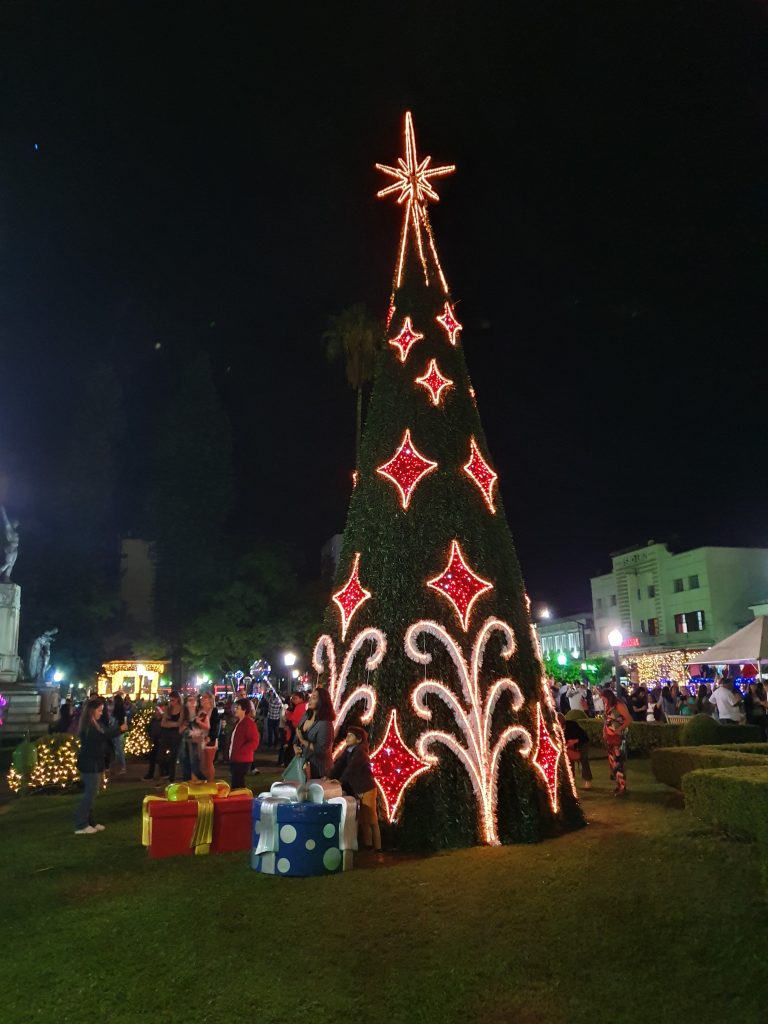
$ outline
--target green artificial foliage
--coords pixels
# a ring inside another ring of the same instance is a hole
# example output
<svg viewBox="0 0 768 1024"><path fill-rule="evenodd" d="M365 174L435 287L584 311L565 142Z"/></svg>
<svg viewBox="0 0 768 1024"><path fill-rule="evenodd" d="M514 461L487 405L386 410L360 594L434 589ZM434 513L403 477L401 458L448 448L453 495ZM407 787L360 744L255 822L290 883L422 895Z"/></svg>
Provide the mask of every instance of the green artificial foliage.
<svg viewBox="0 0 768 1024"><path fill-rule="evenodd" d="M468 665L480 627L493 616L511 626L516 647L510 659L502 658L502 635L497 631L489 634L478 684L483 703L494 681L508 677L518 684L524 701L516 713L509 691L503 689L493 712L489 749L512 724L524 727L532 737L535 752L537 707L555 743L562 743L532 634L523 579L498 488L494 489L495 514L488 507L480 489L461 468L469 461L472 436L488 465L494 465L474 399L462 343L453 345L436 318L444 314L446 299L434 266L430 263L430 285L425 284L422 268L409 245L402 285L393 295L394 313L385 337L394 339L410 316L414 330L422 334L402 363L395 347L386 343L378 356L375 380L361 445L358 480L351 499L334 591L340 591L350 577L358 553L360 584L373 595L355 613L344 639L337 605L329 604L323 628L333 644L338 670L362 629L375 626L386 635L387 651L379 667L368 673L364 664L373 647L367 640L353 662L345 693L366 682L376 691L377 703L371 726L371 750L381 743L391 711L396 709L402 739L413 751L425 729L443 730L468 747L454 711L437 695L426 697L432 720L417 717L411 703L411 691L426 678L443 682L463 709L468 708L457 670L443 642L424 632L416 638L418 650L432 657L428 665L419 664L405 652L405 630L422 619L437 623L459 644ZM485 841L469 771L444 744L434 743L430 748L438 763L406 788L396 825L386 829L385 840L403 850L428 851ZM569 783L562 756L557 777L558 811L553 813L542 776L523 751L524 740L518 736L503 748L499 764L497 795L498 836L502 842L529 842L584 823ZM494 587L476 600L466 632L450 602L425 584L445 571L454 539L458 541L468 567ZM395 484L377 473L377 468L393 459L408 429L417 452L439 466L419 481L405 510ZM424 374L435 357L441 374L453 382L435 407L428 391L414 380ZM320 684L331 683L326 655Z"/></svg>
<svg viewBox="0 0 768 1024"><path fill-rule="evenodd" d="M679 790L682 786L682 781L688 773L701 769L710 769L736 767L768 767L768 745L759 753L752 753L752 747L743 751L737 745L726 749L722 746L711 746L660 748L651 751L651 763L653 772L657 781Z"/></svg>

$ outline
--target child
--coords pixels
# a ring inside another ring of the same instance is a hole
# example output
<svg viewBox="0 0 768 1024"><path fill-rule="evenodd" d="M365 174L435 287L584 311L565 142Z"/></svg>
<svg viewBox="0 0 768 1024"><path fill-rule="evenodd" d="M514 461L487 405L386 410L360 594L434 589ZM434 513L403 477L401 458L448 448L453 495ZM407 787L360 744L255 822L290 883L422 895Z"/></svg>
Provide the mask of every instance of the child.
<svg viewBox="0 0 768 1024"><path fill-rule="evenodd" d="M353 726L348 729L345 741L345 749L335 761L329 777L339 780L344 791L360 800L359 826L363 847L368 850L374 849L377 853L381 852L381 838L377 810L377 789L370 766L370 757L367 732L360 726Z"/></svg>

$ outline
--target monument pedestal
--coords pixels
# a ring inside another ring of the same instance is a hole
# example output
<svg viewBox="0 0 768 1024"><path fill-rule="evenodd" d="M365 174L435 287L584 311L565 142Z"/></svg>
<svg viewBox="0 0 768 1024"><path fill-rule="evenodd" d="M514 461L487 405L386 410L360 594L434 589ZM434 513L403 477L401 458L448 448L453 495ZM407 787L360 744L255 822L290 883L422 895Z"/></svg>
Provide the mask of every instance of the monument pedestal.
<svg viewBox="0 0 768 1024"><path fill-rule="evenodd" d="M20 661L18 654L18 647L21 587L13 583L0 583L0 684L15 683L19 677Z"/></svg>

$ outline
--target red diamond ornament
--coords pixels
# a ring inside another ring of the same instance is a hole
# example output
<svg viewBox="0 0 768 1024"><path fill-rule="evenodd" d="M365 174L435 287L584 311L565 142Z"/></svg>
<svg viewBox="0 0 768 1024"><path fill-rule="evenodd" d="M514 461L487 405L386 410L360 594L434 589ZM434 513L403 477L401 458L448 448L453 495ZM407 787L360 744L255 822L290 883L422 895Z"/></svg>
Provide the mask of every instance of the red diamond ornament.
<svg viewBox="0 0 768 1024"><path fill-rule="evenodd" d="M406 316L403 322L403 326L400 333L394 339L388 339L389 344L398 349L400 362L405 363L411 348L418 341L423 339L424 335L413 330L413 326L410 317Z"/></svg>
<svg viewBox="0 0 768 1024"><path fill-rule="evenodd" d="M425 475L435 470L438 464L422 456L414 447L411 440L410 430L406 429L400 447L391 459L377 468L376 472L392 481L399 490L403 509L407 509L416 486Z"/></svg>
<svg viewBox="0 0 768 1024"><path fill-rule="evenodd" d="M375 780L383 797L387 819L391 824L395 821L401 800L406 788L417 776L430 769L433 765L420 759L403 741L399 731L396 710L392 710L384 739L370 757L370 765Z"/></svg>
<svg viewBox="0 0 768 1024"><path fill-rule="evenodd" d="M346 632L352 618L361 605L371 597L371 592L361 586L358 573L360 553L355 553L352 571L348 580L342 589L332 595L332 599L340 610L342 641L346 636Z"/></svg>
<svg viewBox="0 0 768 1024"><path fill-rule="evenodd" d="M493 489L498 477L482 457L474 437L471 440L469 461L463 466L464 470L478 487L482 493L489 510L494 514L496 510L493 499Z"/></svg>
<svg viewBox="0 0 768 1024"><path fill-rule="evenodd" d="M452 387L454 382L441 374L437 365L436 359L433 358L423 376L415 379L415 382L423 387L430 393L432 404L436 406L440 404L443 390Z"/></svg>
<svg viewBox="0 0 768 1024"><path fill-rule="evenodd" d="M556 814L558 807L557 780L558 765L561 755L560 748L554 744L543 720L540 704L537 704L537 746L535 755L533 759L533 763L540 773L546 785L549 799L553 810Z"/></svg>
<svg viewBox="0 0 768 1024"><path fill-rule="evenodd" d="M474 603L485 592L493 589L493 584L475 574L466 564L458 540L453 540L449 562L444 571L437 577L426 582L428 586L436 590L450 601L456 611L463 629L466 633Z"/></svg>
<svg viewBox="0 0 768 1024"><path fill-rule="evenodd" d="M444 315L436 317L437 322L443 326L447 333L451 344L455 346L457 343L457 334L463 329L462 324L457 321L453 312L451 305L446 301L444 307Z"/></svg>

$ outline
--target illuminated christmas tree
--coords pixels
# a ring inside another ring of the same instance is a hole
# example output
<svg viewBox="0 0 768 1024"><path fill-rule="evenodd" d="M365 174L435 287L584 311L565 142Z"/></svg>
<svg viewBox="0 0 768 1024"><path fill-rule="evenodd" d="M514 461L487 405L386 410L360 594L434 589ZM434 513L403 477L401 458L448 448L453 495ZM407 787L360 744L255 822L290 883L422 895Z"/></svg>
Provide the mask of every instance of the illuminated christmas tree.
<svg viewBox="0 0 768 1024"><path fill-rule="evenodd" d="M401 849L429 850L480 843L531 841L583 823L555 711L543 674L522 577L462 350L462 327L442 269L427 212L427 202L438 198L432 183L454 170L453 166L432 167L430 157L418 157L411 114L405 114L405 154L394 167L376 165L389 178L379 197L394 197L404 212L386 331L365 428L332 601L313 658L320 682L329 688L337 713L338 738L352 717L370 724L372 761L393 843Z"/></svg>

